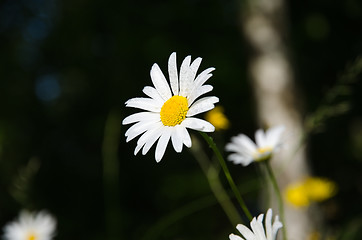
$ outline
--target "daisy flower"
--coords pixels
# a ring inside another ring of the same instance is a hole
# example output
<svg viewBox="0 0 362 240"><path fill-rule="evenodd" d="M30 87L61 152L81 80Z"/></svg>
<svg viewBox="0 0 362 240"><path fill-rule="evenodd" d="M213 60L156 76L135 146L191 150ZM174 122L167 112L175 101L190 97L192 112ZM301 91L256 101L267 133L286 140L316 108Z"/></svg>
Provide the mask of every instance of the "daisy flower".
<svg viewBox="0 0 362 240"><path fill-rule="evenodd" d="M244 238L234 234L230 234L229 237L230 240L275 240L277 235L278 230L284 225L279 221L278 215L277 217L276 215L273 225L272 222L272 209L269 209L266 214L265 224L265 228L264 230L263 222L264 214L260 214L256 220L255 216L250 223L251 227L251 230L247 227L241 224L236 225L237 230L241 233Z"/></svg>
<svg viewBox="0 0 362 240"><path fill-rule="evenodd" d="M281 144L280 138L282 133L284 130L284 126L276 126L269 129L265 132L261 129L256 131L255 136L256 144L247 136L243 134L239 134L238 136L232 137L231 142L226 145L225 148L228 151L235 152L229 155L228 159L236 164L241 164L244 166L250 165L249 164L254 161L261 161L265 160L270 159L273 153L278 150Z"/></svg>
<svg viewBox="0 0 362 240"><path fill-rule="evenodd" d="M152 82L154 87L146 86L142 91L150 98L132 98L126 102L126 106L141 109L146 111L133 114L127 117L123 120L123 124L135 124L127 130L125 134L127 142L142 134L138 141L134 152L135 156L142 148L142 154L146 154L155 142L158 140L154 157L158 163L162 158L168 143L170 139L176 152L181 152L183 145L191 147L191 139L189 134L187 128L205 132L212 132L216 129L207 121L193 117L198 114L205 112L214 108L214 104L220 100L214 96L204 97L196 101L201 95L209 92L214 88L210 85L203 85L212 75L213 68L208 68L196 76L199 67L202 59L198 58L191 62L191 56L187 56L183 61L179 73L176 62L176 54L174 51L169 58L168 65L169 83L157 64L153 65L150 73Z"/></svg>
<svg viewBox="0 0 362 240"><path fill-rule="evenodd" d="M8 223L4 228L4 239L7 240L51 240L55 233L56 224L56 220L50 215L44 212L34 213L27 212L23 210L20 214L19 218L15 221Z"/></svg>

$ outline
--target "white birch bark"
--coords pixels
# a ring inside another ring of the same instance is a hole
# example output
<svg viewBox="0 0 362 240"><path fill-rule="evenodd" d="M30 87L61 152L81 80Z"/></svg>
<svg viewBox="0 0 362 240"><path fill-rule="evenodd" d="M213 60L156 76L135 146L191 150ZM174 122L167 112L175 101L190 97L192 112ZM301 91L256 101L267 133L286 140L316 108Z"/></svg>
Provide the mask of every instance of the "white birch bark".
<svg viewBox="0 0 362 240"><path fill-rule="evenodd" d="M243 9L242 18L243 28L244 34L252 49L252 53L249 62L249 70L257 105L257 112L261 127L268 127L283 124L285 127L285 143L283 148L273 158L271 163L279 182L282 193L287 184L299 180L308 175L308 167L306 161L305 149L301 148L295 155L294 152L298 147L300 138L302 135L302 120L300 111L298 108L298 96L295 87L292 67L288 55L286 37L288 36L285 11L285 2L282 0L249 0ZM285 213L286 223L282 223L287 226L289 240L305 240L313 228L313 221L305 209L298 210L285 203ZM277 211L278 207L275 196L272 200L272 207Z"/></svg>

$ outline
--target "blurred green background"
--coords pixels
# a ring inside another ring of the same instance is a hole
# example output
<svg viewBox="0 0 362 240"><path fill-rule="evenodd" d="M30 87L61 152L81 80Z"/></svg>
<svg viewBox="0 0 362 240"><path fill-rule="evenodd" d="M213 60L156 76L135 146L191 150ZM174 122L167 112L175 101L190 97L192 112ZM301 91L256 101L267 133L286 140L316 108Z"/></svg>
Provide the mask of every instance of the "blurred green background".
<svg viewBox="0 0 362 240"><path fill-rule="evenodd" d="M216 67L215 73L208 83L214 86L213 95L218 96L232 125L230 129L215 136L220 143L228 141L232 135L242 132L252 136L256 128L255 103L247 70L247 63L250 50L242 34L241 17L244 1L206 1L202 0L168 1L2 0L0 4L0 220L0 227L16 217L20 209L40 210L45 208L58 218L57 239L142 239L227 239L229 234L235 231L210 191L208 183L199 166L189 151L178 154L169 148L161 162L156 165L153 148L146 156L132 154L137 141L125 142L124 132L128 127L121 127L122 118L136 111L124 108L124 102L130 98L143 95L142 88L151 84L149 71L155 61L166 73L168 56L176 50L179 64L185 56L202 57L201 69ZM289 35L288 40L304 117L316 110L326 93L334 86L349 64L362 53L362 3L357 0L335 1L287 1ZM349 102L350 110L344 114L328 119L320 131L309 136L308 158L314 175L329 177L339 185L339 191L336 197L321 205L322 209L334 209L325 214L326 223L337 232L357 233L348 239L360 239L362 226L362 97L362 83L357 76L348 95L339 97L336 102ZM238 184L245 190L247 202L255 216L259 213L257 195L259 186L254 165L245 168L229 165Z"/></svg>

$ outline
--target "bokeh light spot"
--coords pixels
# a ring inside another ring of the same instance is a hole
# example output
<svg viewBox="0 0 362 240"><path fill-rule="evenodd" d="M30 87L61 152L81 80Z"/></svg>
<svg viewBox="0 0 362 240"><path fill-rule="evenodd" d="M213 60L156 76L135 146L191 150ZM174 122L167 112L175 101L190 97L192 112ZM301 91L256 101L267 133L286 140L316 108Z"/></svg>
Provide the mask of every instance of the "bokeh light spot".
<svg viewBox="0 0 362 240"><path fill-rule="evenodd" d="M52 101L56 99L60 96L61 90L57 77L53 75L46 75L39 78L38 78L35 84L35 91L37 98L41 100L41 101L48 102Z"/></svg>

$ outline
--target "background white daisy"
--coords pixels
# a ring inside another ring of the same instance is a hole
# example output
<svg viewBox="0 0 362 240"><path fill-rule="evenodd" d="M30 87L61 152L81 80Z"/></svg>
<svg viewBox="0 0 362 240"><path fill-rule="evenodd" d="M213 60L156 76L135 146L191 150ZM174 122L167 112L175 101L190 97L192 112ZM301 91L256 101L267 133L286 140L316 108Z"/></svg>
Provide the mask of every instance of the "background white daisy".
<svg viewBox="0 0 362 240"><path fill-rule="evenodd" d="M260 214L256 220L255 216L250 223L251 229L251 230L243 224L239 224L236 226L237 230L241 233L244 238L234 234L230 234L229 237L230 240L275 240L277 235L278 230L284 225L279 221L279 217L275 215L275 219L273 223L272 222L272 209L269 209L266 214L265 223L265 227L264 229L263 222L264 214Z"/></svg>
<svg viewBox="0 0 362 240"><path fill-rule="evenodd" d="M231 142L226 145L225 148L228 151L235 152L228 156L228 160L232 161L236 164L241 164L244 166L250 165L249 164L254 161L260 161L268 159L272 156L273 152L277 151L281 145L281 135L284 130L284 126L279 125L268 129L265 133L262 129L258 129L255 134L256 143L253 142L247 135L241 134L231 138Z"/></svg>
<svg viewBox="0 0 362 240"><path fill-rule="evenodd" d="M4 239L7 240L51 240L55 234L56 222L55 218L49 214L43 211L38 213L31 213L26 211L22 211L19 216L17 220L9 223L4 227Z"/></svg>
<svg viewBox="0 0 362 240"><path fill-rule="evenodd" d="M155 158L157 162L161 161L170 138L176 152L181 152L183 145L191 147L191 139L189 134L187 128L205 132L213 132L215 129L213 125L206 121L195 117L194 116L212 109L219 100L216 96L204 97L196 101L202 95L209 92L214 88L210 85L203 85L212 75L213 68L208 68L196 76L199 67L202 59L198 58L191 62L191 56L187 56L183 61L181 65L180 71L178 71L176 61L176 54L175 52L170 55L168 63L169 83L157 64L152 65L150 74L154 87L146 86L142 91L150 98L132 98L126 102L126 106L147 110L142 112L133 114L127 117L123 120L123 124L135 124L127 130L125 134L127 142L142 134L138 141L134 152L135 156L142 148L142 154L146 154L155 142L158 140L155 153Z"/></svg>

